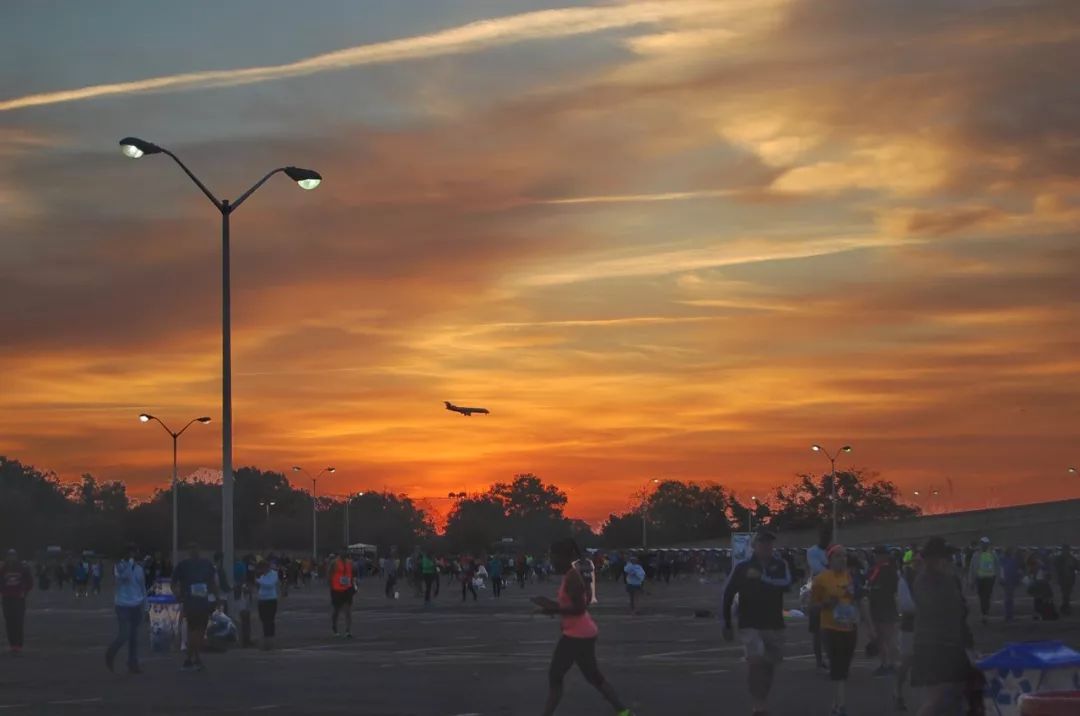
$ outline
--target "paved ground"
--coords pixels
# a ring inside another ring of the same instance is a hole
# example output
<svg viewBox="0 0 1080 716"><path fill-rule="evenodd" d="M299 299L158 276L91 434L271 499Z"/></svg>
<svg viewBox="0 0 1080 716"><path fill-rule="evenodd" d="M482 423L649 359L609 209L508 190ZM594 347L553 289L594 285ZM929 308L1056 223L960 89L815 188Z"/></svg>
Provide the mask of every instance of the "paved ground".
<svg viewBox="0 0 1080 716"><path fill-rule="evenodd" d="M28 644L23 657L0 660L0 714L285 713L341 713L395 716L503 716L538 713L546 688L546 668L558 633L556 621L531 614L528 596L554 593L554 583L512 589L498 602L485 592L478 603L460 604L460 593L445 591L431 610L422 610L409 593L388 605L375 582L364 583L356 605L353 642L330 639L324 592L294 592L284 602L279 618L278 650L268 653L246 649L207 657L207 673L180 673L178 654L144 654L144 675L109 674L103 665L103 650L115 627L108 596L94 597L76 602L68 592L33 593L28 621ZM741 649L722 640L718 621L693 617L694 608L717 606L717 586L687 582L651 587L641 616L627 615L620 588L604 582L596 615L601 630L600 661L605 674L640 714L748 714ZM774 715L828 714L831 684L815 671L804 621L789 629L787 655L775 693ZM1080 648L1080 620L1046 624L1023 621L975 628L980 648L988 653L1007 640L1059 637ZM858 657L852 671L850 714L892 714L891 682L871 677L873 662ZM561 715L608 714L605 705L575 672L571 674Z"/></svg>

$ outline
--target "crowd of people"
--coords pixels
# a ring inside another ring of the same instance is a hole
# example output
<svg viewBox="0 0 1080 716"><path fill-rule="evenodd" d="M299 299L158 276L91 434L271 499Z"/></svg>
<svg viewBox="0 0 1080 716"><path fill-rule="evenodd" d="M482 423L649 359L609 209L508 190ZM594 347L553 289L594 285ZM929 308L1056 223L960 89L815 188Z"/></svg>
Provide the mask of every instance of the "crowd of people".
<svg viewBox="0 0 1080 716"><path fill-rule="evenodd" d="M833 543L830 529L825 528L818 543L805 551L808 580L801 588L817 665L835 683L831 716L846 716L846 686L862 629L866 634L866 654L881 661L872 676L892 678L896 711L907 711L905 692L908 684L928 689L919 716L932 716L962 713L964 703L982 704L981 675L974 667L973 636L968 623L967 594L977 595L983 625L988 623L994 589L1000 584L1004 598L1006 621L1015 619L1014 594L1024 584L1033 600L1034 619L1057 619L1053 583L1059 587L1062 613L1070 614L1072 593L1080 564L1069 545L1062 545L1055 554L1048 550L995 549L987 537L961 550L935 536L919 547L893 548L877 545L868 553ZM752 556L734 567L725 587L722 610L726 638L733 638L733 610L737 601L739 634L746 651L749 673L748 683L756 714L766 714L768 698L777 665L782 659L784 638L783 595L798 584L789 554L782 557L774 550L775 535L763 529L755 536Z"/></svg>
<svg viewBox="0 0 1080 716"><path fill-rule="evenodd" d="M228 571L220 553L206 559L194 544L175 566L158 556L143 556L134 544L113 566L117 634L104 653L108 669L126 647L128 671L139 674L138 637L150 594L164 581L181 605L186 634L183 670L204 670L202 651L225 643L273 649L279 600L291 589L329 589L330 633L343 639L352 639L352 602L361 579L380 578L386 599L400 600L402 586L429 607L446 585L460 586L461 602L477 601L482 590L499 600L505 589L562 576L556 599L538 597L532 600L540 612L561 617L561 636L552 660L545 713L552 714L561 699L564 675L575 664L618 713L629 713L598 667L595 648L598 627L588 613L599 579L623 580L634 614L645 585L720 570L725 573L721 614L725 639L734 639L736 623L748 665L748 684L755 714L767 714L769 696L784 650L785 594L798 592L807 617L816 664L834 682L832 716L846 716L846 684L862 633L867 655L880 661L872 676L891 678L896 710L905 711L908 685L928 688L919 716L957 713L963 700L979 698L978 676L973 667L967 596L977 597L982 623L988 623L993 595L1001 590L1007 622L1016 618L1016 592L1023 587L1031 598L1034 619L1054 619L1071 613L1071 599L1080 563L1068 544L1054 550L997 548L986 537L959 550L934 537L921 545L851 549L833 542L830 529L824 528L818 543L805 550L776 549L775 535L765 529L755 533L749 558L731 564L730 553L583 551L571 540L557 541L543 558L522 552L448 556L419 548L401 560L394 551L382 558L341 550L321 562L284 555L244 556ZM0 592L7 637L14 656L23 650L26 598L34 587L51 588L42 571L55 573L57 589L71 579L77 598L101 591L103 562L88 556L32 568L9 549L0 570ZM251 634L256 617L262 627L258 643Z"/></svg>

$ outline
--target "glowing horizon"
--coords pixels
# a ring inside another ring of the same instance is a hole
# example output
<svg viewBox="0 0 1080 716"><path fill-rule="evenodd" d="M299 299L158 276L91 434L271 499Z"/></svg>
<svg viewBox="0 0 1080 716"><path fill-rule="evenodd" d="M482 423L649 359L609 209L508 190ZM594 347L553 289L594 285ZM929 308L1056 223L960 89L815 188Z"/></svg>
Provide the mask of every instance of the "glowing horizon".
<svg viewBox="0 0 1080 716"><path fill-rule="evenodd" d="M807 446L855 446L844 464L874 470L909 494L951 481L957 508L1075 497L1078 423L1080 223L1079 89L1051 70L1080 62L1080 29L1064 0L988 4L962 12L884 0L871 13L804 0L551 3L523 0L499 15L485 2L356 4L320 11L277 0L237 0L214 22L171 5L117 24L121 3L73 7L61 17L38 3L11 4L0 36L13 73L0 100L0 319L6 350L0 354L0 453L71 481L83 473L126 481L135 496L164 485L172 469L167 437L135 420L145 410L175 425L205 414L214 422L185 434L180 443L181 472L220 469L219 218L175 166L159 157L125 160L115 142L132 134L174 149L219 196L233 197L274 166L310 166L326 178L315 192L271 182L232 216L235 465L286 471L293 464L334 464L327 490L386 489L423 496L478 490L528 471L568 491L570 515L594 523L629 506L641 483L654 477L717 482L741 495L762 495L828 463ZM492 415L467 418L443 410L443 401L489 407Z"/></svg>

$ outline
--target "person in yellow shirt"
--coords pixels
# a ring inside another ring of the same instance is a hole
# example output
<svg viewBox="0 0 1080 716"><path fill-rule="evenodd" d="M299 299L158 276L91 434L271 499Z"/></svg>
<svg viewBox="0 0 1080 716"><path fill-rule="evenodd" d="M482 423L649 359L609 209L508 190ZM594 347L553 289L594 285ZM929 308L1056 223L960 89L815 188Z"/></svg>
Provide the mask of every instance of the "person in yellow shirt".
<svg viewBox="0 0 1080 716"><path fill-rule="evenodd" d="M832 716L846 716L846 694L845 687L856 648L857 635L856 626L860 615L854 600L854 583L848 570L846 549L841 545L833 545L827 552L829 568L814 578L811 589L811 603L821 608L821 626L824 644L828 657L830 676L835 686Z"/></svg>

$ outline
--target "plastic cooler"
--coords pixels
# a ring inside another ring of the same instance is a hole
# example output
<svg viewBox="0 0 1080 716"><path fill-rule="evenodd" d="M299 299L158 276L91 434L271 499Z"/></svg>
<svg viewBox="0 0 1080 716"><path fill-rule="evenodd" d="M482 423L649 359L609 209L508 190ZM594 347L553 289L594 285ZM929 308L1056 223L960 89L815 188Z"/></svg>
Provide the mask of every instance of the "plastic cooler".
<svg viewBox="0 0 1080 716"><path fill-rule="evenodd" d="M984 674L987 682L985 695L986 711L989 716L1056 716L1060 714L1080 715L1080 700L1072 696L1071 706L1062 711L1054 699L1044 700L1048 692L1061 692L1080 691L1080 654L1060 641L1009 643L1001 650L979 662L977 666ZM1027 697L1027 703L1022 706L1022 697ZM1029 710L1044 708L1049 710Z"/></svg>
<svg viewBox="0 0 1080 716"><path fill-rule="evenodd" d="M171 592L171 586L168 579L158 579L152 589L151 594L147 597L149 616L150 640L151 650L160 652L169 651L178 641L181 606Z"/></svg>
<svg viewBox="0 0 1080 716"><path fill-rule="evenodd" d="M1049 692L1024 695L1020 700L1020 710L1021 716L1075 716L1080 713L1080 691L1065 691L1063 692Z"/></svg>

